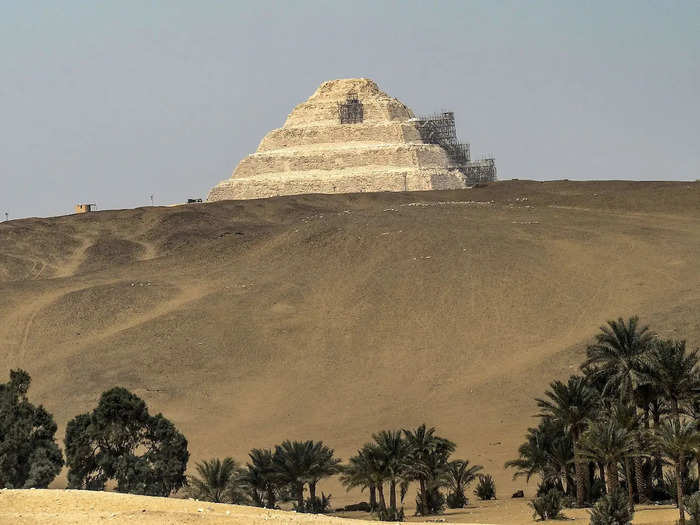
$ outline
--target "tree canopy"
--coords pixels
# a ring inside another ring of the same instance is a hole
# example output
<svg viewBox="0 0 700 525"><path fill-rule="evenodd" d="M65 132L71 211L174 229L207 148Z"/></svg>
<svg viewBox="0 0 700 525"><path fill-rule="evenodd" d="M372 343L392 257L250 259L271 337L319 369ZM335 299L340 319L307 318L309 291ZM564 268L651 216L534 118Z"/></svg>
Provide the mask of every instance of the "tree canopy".
<svg viewBox="0 0 700 525"><path fill-rule="evenodd" d="M189 457L186 439L169 420L161 414L151 416L144 401L124 388L116 387L103 393L97 407L90 413L78 415L67 424L65 441L69 488L103 490L108 480L115 480L119 492L159 496L167 496L182 487L186 480L184 475Z"/></svg>
<svg viewBox="0 0 700 525"><path fill-rule="evenodd" d="M0 385L0 488L46 488L59 473L63 465L63 456L55 440L55 435L57 428L52 415L45 410L41 405L37 407L28 401L27 394L31 381L30 375L26 371L19 369L10 371L10 381Z"/></svg>

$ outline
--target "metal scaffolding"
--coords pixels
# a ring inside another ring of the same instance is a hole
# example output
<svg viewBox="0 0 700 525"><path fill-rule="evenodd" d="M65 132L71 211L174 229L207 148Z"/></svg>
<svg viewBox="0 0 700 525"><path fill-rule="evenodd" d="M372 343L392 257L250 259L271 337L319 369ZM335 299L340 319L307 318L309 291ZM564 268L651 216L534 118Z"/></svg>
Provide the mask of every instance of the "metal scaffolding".
<svg viewBox="0 0 700 525"><path fill-rule="evenodd" d="M338 110L340 122L342 124L349 124L362 123L364 115L363 105L355 93L349 93L345 102L338 104Z"/></svg>
<svg viewBox="0 0 700 525"><path fill-rule="evenodd" d="M445 150L450 160L455 166L459 167L463 166L470 161L470 147L468 143L460 143L457 138L454 114L453 112L445 112L437 114L418 118L419 124L419 131L422 140L426 143L439 145Z"/></svg>
<svg viewBox="0 0 700 525"><path fill-rule="evenodd" d="M418 128L421 138L425 143L438 145L444 149L452 165L464 174L465 181L468 185L496 181L495 159L491 158L475 161L471 161L470 144L459 142L456 131L454 112L443 112L441 113L417 118Z"/></svg>

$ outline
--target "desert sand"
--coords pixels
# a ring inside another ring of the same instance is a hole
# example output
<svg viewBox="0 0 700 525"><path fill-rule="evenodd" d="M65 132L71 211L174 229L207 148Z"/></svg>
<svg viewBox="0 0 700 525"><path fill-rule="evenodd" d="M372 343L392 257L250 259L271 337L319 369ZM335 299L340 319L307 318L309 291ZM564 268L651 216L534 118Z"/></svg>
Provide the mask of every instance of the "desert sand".
<svg viewBox="0 0 700 525"><path fill-rule="evenodd" d="M377 522L365 514L356 512L341 514L350 520L333 516L300 514L288 511L273 511L251 507L211 503L171 498L160 498L101 492L66 490L1 490L0 495L0 524L33 524L80 525L98 523L126 523L150 525L173 524L260 524L265 523L333 525L360 525ZM448 511L443 515L431 517L429 522L529 525L533 523L531 509L524 500L505 500L501 501L478 502L468 508ZM645 524L672 525L678 517L676 508L668 506L638 506L634 524ZM588 523L588 512L584 509L566 509L566 521L550 521L549 523L572 523L583 525ZM412 522L421 522L416 518L407 518Z"/></svg>
<svg viewBox="0 0 700 525"><path fill-rule="evenodd" d="M564 182L509 181L470 190L432 192L294 196L269 199L101 212L45 219L27 219L0 223L0 353L6 378L10 368L24 367L34 378L29 397L55 414L61 443L67 420L94 407L101 392L118 384L145 398L152 412L162 411L188 437L193 463L210 457L230 455L243 462L251 447L269 447L285 439L323 439L345 460L379 429L414 426L425 422L458 444L455 456L481 464L496 478L498 499L507 500L516 489L532 495L536 484L517 480L502 465L514 457L527 427L535 424L536 401L552 378L563 378L576 371L587 343L606 319L637 313L663 335L687 338L690 348L700 344L700 183ZM332 505L338 507L367 498L358 491L347 493L336 480L322 480L318 490L333 494Z"/></svg>

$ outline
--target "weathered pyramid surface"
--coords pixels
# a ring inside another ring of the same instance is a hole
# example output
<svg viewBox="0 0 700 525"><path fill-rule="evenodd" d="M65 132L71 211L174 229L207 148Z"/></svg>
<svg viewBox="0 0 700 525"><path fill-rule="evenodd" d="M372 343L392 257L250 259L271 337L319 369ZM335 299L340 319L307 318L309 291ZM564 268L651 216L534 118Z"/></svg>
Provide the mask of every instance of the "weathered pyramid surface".
<svg viewBox="0 0 700 525"><path fill-rule="evenodd" d="M262 140L256 152L241 161L230 178L221 182L210 191L208 200L247 199L306 193L336 193L454 189L466 187L465 166L458 166L442 146L421 139L421 122L403 103L381 91L373 80L363 78L325 81L310 98L296 107L288 117L283 127L269 132Z"/></svg>

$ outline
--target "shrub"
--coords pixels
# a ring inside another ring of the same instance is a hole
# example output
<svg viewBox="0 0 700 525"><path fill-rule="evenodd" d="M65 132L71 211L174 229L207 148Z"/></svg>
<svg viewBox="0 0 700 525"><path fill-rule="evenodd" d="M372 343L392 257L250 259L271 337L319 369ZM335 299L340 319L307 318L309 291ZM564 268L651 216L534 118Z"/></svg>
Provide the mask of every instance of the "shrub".
<svg viewBox="0 0 700 525"><path fill-rule="evenodd" d="M22 370L11 370L9 383L0 384L0 488L46 488L59 473L63 465L63 456L55 440L55 435L57 428L52 415L45 410L41 405L37 407L28 401L27 394L31 381L29 374Z"/></svg>
<svg viewBox="0 0 700 525"><path fill-rule="evenodd" d="M371 512L372 509L369 503L364 501L355 504L351 504L336 510L347 512L354 511Z"/></svg>
<svg viewBox="0 0 700 525"><path fill-rule="evenodd" d="M618 490L612 494L604 496L598 501L590 512L590 525L627 525L631 523L634 512L633 508L623 490Z"/></svg>
<svg viewBox="0 0 700 525"><path fill-rule="evenodd" d="M676 477L674 472L666 472L664 476L663 488L665 492L669 494L670 498L675 502L677 501L677 490ZM684 494L692 494L698 490L698 480L691 475L689 473L687 477L682 477L683 490Z"/></svg>
<svg viewBox="0 0 700 525"><path fill-rule="evenodd" d="M577 505L576 497L574 495L566 494L562 497L562 506L565 508L575 508Z"/></svg>
<svg viewBox="0 0 700 525"><path fill-rule="evenodd" d="M690 525L700 525L700 492L695 492L693 495L687 496L684 500L686 510L690 516Z"/></svg>
<svg viewBox="0 0 700 525"><path fill-rule="evenodd" d="M553 490L557 490L561 493L560 487L554 481L550 480L546 480L539 483L537 489L536 496L543 496Z"/></svg>
<svg viewBox="0 0 700 525"><path fill-rule="evenodd" d="M561 492L555 489L551 489L544 495L536 497L529 505L534 509L533 518L539 516L541 520L556 519L561 518L562 502L562 496Z"/></svg>
<svg viewBox="0 0 700 525"><path fill-rule="evenodd" d="M452 509L461 508L468 504L468 500L463 492L455 492L453 493L449 493L446 499L447 506Z"/></svg>
<svg viewBox="0 0 700 525"><path fill-rule="evenodd" d="M377 514L378 520L380 521L384 521L403 522L405 517L403 508L402 508L395 511L391 509L380 509Z"/></svg>
<svg viewBox="0 0 700 525"><path fill-rule="evenodd" d="M603 480L596 476L592 481L586 495L589 502L594 503L598 501L602 497L606 494L606 488L605 483Z"/></svg>
<svg viewBox="0 0 700 525"><path fill-rule="evenodd" d="M481 500L490 500L496 498L495 486L495 482L490 474L483 475L479 475L479 480L477 485L473 493Z"/></svg>
<svg viewBox="0 0 700 525"><path fill-rule="evenodd" d="M332 510L330 508L331 494L327 495L327 496L322 492L320 497L309 498L305 500L304 507L304 512L316 514L328 513Z"/></svg>
<svg viewBox="0 0 700 525"><path fill-rule="evenodd" d="M423 502L420 492L416 497L416 513L418 513L418 509L423 509L424 511L423 515L432 515L441 513L444 511L446 504L446 497L441 493L437 487L433 487L425 492L427 501Z"/></svg>

